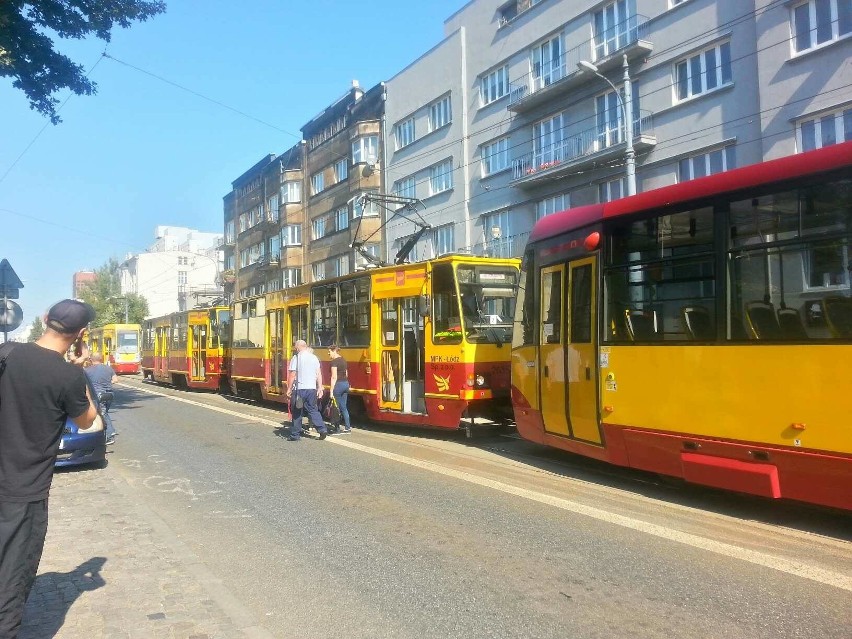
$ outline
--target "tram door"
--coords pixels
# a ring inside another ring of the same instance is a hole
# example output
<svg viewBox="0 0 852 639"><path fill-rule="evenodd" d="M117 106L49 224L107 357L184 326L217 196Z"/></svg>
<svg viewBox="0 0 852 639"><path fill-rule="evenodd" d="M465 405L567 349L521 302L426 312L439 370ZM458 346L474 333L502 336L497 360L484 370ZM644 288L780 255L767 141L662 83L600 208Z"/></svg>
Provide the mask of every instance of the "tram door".
<svg viewBox="0 0 852 639"><path fill-rule="evenodd" d="M595 288L596 274L596 257L591 257L569 262L569 281L566 314L568 408L570 425L574 438L601 444L601 437L598 413L598 374Z"/></svg>
<svg viewBox="0 0 852 639"><path fill-rule="evenodd" d="M300 339L306 341L308 338L309 314L308 304L288 308L287 315L287 325L283 333L284 337L281 350L283 358L282 366L283 370L281 374L282 384L286 385L288 373L289 362L294 353L293 346L294 342Z"/></svg>
<svg viewBox="0 0 852 639"><path fill-rule="evenodd" d="M268 313L269 347L268 393L277 395L282 393L287 379L286 353L285 332L285 310L273 310Z"/></svg>
<svg viewBox="0 0 852 639"><path fill-rule="evenodd" d="M396 410L409 413L425 413L425 388L424 379L425 363L424 338L424 321L417 311L418 297L406 297L381 301L382 328L381 373L381 395L380 408L390 410Z"/></svg>
<svg viewBox="0 0 852 639"><path fill-rule="evenodd" d="M540 331L540 402L545 430L550 433L596 443L601 443L598 415L597 359L597 343L595 307L595 258L585 258L546 268L541 270L540 295L541 326Z"/></svg>
<svg viewBox="0 0 852 639"><path fill-rule="evenodd" d="M155 377L168 378L168 360L170 333L170 328L167 326L158 326L155 330L155 344L154 373Z"/></svg>
<svg viewBox="0 0 852 639"><path fill-rule="evenodd" d="M208 327L206 321L202 323L190 319L189 330L191 338L190 342L191 346L191 361L190 376L192 380L201 381L206 379L207 355Z"/></svg>

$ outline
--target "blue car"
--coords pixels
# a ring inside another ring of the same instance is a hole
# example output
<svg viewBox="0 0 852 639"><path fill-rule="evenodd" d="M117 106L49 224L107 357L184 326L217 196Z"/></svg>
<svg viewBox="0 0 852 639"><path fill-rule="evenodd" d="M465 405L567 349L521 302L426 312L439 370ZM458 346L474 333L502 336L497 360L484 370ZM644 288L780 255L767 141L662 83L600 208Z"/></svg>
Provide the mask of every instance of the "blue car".
<svg viewBox="0 0 852 639"><path fill-rule="evenodd" d="M106 458L106 434L102 414L103 410L99 402L95 399L99 414L92 425L87 430L80 430L74 422L68 418L64 427L55 464L56 467L65 467L104 463ZM90 384L89 391L93 398L98 397Z"/></svg>

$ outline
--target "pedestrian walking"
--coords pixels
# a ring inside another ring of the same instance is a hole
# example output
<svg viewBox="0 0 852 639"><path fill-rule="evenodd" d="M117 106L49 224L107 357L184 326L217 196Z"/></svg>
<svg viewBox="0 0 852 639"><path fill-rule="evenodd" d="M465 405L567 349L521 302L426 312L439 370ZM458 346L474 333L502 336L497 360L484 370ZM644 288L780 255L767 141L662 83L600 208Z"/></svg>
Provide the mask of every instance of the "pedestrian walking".
<svg viewBox="0 0 852 639"><path fill-rule="evenodd" d="M348 396L350 388L350 384L348 378L348 363L340 353L339 346L332 344L328 348L330 358L331 374L330 384L332 391L332 396L338 408L343 423L340 431L340 424L335 424L335 429L343 433L351 433L351 427L350 416L348 410Z"/></svg>
<svg viewBox="0 0 852 639"><path fill-rule="evenodd" d="M312 423L320 434L320 441L327 437L327 430L318 407L318 400L323 394L323 384L320 363L317 357L308 347L304 340L298 340L294 343L295 355L291 358L289 366L287 398L292 415L291 429L288 441L299 441L302 433L302 415L307 415Z"/></svg>
<svg viewBox="0 0 852 639"><path fill-rule="evenodd" d="M91 364L84 369L95 391L102 410L102 415L106 428L106 444L113 444L117 433L112 422L109 412L113 398L113 384L118 381L118 377L110 366L104 363L102 354L95 353L90 355Z"/></svg>
<svg viewBox="0 0 852 639"><path fill-rule="evenodd" d="M26 600L35 580L47 530L48 496L62 431L69 416L82 430L90 427L98 413L89 393L84 372L80 368L89 355L82 339L83 330L94 317L94 310L87 304L73 300L63 300L52 306L44 317L45 333L35 343L5 344L0 348L0 639L14 639L18 634ZM74 345L73 363L65 362L64 355Z"/></svg>

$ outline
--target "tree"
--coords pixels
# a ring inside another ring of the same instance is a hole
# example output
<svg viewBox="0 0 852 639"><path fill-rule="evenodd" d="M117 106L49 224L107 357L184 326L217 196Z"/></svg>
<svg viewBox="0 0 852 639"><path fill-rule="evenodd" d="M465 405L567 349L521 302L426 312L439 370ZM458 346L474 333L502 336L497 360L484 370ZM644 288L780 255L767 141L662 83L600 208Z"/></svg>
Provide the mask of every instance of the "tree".
<svg viewBox="0 0 852 639"><path fill-rule="evenodd" d="M30 332L27 338L27 342L34 342L38 340L44 333L44 326L41 317L36 316L32 323Z"/></svg>
<svg viewBox="0 0 852 639"><path fill-rule="evenodd" d="M126 306L128 323L140 323L148 313L148 305L146 300L143 296L134 293L122 294L120 282L120 263L113 257L106 264L95 270L95 280L87 284L81 292L82 299L94 307L96 314L94 326L101 326L114 323L124 323Z"/></svg>
<svg viewBox="0 0 852 639"><path fill-rule="evenodd" d="M162 0L41 0L1 0L0 5L0 77L14 77L13 86L24 91L33 109L46 116L55 124L61 121L56 112L59 101L52 95L66 87L78 95L90 95L96 92L98 86L85 76L83 67L55 50L53 40L44 31L52 32L60 38L82 39L92 34L106 42L110 42L113 26L128 28L133 21L143 21L166 10Z"/></svg>

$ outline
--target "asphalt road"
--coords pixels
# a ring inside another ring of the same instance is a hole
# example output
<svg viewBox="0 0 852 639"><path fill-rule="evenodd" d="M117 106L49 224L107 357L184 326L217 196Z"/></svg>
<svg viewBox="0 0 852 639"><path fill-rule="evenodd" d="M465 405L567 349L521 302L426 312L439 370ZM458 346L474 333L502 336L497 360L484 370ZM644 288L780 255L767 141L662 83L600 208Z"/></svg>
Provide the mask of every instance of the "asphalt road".
<svg viewBox="0 0 852 639"><path fill-rule="evenodd" d="M469 443L461 436L400 429L359 429L352 435L288 442L281 426L283 412L210 395L162 388L127 379L116 392L115 421L120 434L108 460L141 502L166 522L170 530L224 587L274 637L652 637L709 638L848 637L852 621L852 517L837 512L770 502L677 485L649 475L622 471L499 435L485 435Z"/></svg>

